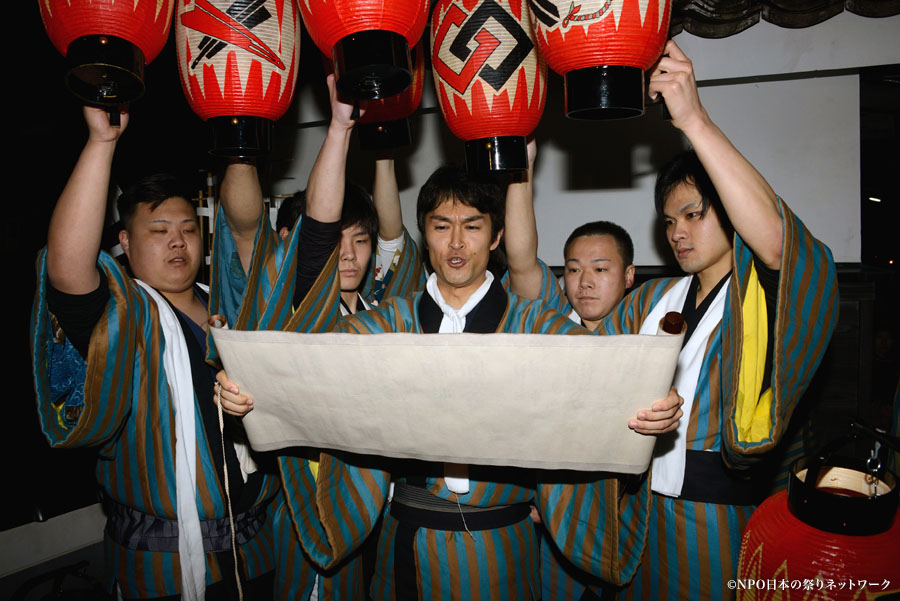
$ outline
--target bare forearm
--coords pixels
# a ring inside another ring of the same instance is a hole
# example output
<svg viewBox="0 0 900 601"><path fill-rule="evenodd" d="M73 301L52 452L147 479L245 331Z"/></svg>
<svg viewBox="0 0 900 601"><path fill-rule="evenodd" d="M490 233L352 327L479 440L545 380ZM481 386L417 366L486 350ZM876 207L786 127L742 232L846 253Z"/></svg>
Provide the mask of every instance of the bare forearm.
<svg viewBox="0 0 900 601"><path fill-rule="evenodd" d="M730 220L738 233L760 259L769 267L775 269L780 268L783 232L778 202L774 191L765 179L739 151L703 111L703 117L682 130L691 143L717 191Z"/></svg>
<svg viewBox="0 0 900 601"><path fill-rule="evenodd" d="M232 163L227 166L220 191L220 200L230 229L234 238L243 268L248 271L259 224L259 220L264 208L263 197L256 166L249 163Z"/></svg>
<svg viewBox="0 0 900 601"><path fill-rule="evenodd" d="M373 196L374 203L378 217L379 229L379 236L384 240L394 240L400 237L403 233L402 213L399 192L394 167L394 159L390 157L376 160Z"/></svg>
<svg viewBox="0 0 900 601"><path fill-rule="evenodd" d="M332 123L328 130L324 141L309 177L307 192L306 214L323 223L332 223L340 220L345 189L346 165L351 129Z"/></svg>
<svg viewBox="0 0 900 601"><path fill-rule="evenodd" d="M716 189L731 222L737 232L769 268L780 268L782 230L779 207L773 190L759 172L742 156L725 135L712 121L700 101L692 63L674 41L668 41L664 55L651 76L648 92L650 96L663 95L675 126L682 131L691 143Z"/></svg>
<svg viewBox="0 0 900 601"><path fill-rule="evenodd" d="M527 175L522 181L512 183L507 187L506 204L505 229L504 235L510 280L510 290L516 294L529 298L536 298L540 295L542 274L537 258L538 236L533 204L533 161L531 161Z"/></svg>
<svg viewBox="0 0 900 601"><path fill-rule="evenodd" d="M47 251L47 266L50 283L59 291L71 294L85 294L95 290L99 282L96 264L105 219L111 167L117 141L102 141L88 140L56 205L49 224Z"/></svg>

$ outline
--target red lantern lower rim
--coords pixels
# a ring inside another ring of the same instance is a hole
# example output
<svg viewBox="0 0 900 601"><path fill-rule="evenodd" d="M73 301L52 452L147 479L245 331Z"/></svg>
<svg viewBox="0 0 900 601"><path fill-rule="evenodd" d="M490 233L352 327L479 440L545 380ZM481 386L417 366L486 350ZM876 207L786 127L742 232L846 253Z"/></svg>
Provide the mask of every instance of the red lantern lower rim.
<svg viewBox="0 0 900 601"><path fill-rule="evenodd" d="M644 111L644 74L640 68L625 66L603 65L572 70L565 75L565 113L568 118L584 120L600 120L621 119L641 116Z"/></svg>
<svg viewBox="0 0 900 601"><path fill-rule="evenodd" d="M466 161L467 170L471 173L502 172L515 172L526 171L528 167L526 140L525 136L492 136L467 141L465 145Z"/></svg>
<svg viewBox="0 0 900 601"><path fill-rule="evenodd" d="M74 40L67 49L66 57L69 64L69 69L66 75L66 85L71 92L85 103L103 106L118 106L132 102L140 98L144 92L144 71L145 61L143 53L140 48L127 40L109 35L87 35Z"/></svg>
<svg viewBox="0 0 900 601"><path fill-rule="evenodd" d="M409 47L405 37L390 31L375 30L359 32L346 36L337 42L332 50L332 56L338 89L345 97L357 100L377 100L399 94L408 88L412 81L412 68Z"/></svg>

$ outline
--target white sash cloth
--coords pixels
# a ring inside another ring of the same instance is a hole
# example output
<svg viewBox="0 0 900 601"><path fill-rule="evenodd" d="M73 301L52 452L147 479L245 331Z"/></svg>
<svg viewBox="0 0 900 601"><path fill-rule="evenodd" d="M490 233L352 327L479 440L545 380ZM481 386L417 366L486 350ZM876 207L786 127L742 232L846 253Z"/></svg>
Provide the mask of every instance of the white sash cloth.
<svg viewBox="0 0 900 601"><path fill-rule="evenodd" d="M674 382L679 395L684 398L683 416L676 431L661 437L653 452L651 488L654 492L673 497L680 496L684 480L687 430L702 365L709 337L723 317L725 299L730 281L730 277L723 285L701 319L691 337L680 352ZM663 296L652 310L640 329L641 334L656 334L661 320L670 311L681 312L688 293L692 275L682 278Z"/></svg>
<svg viewBox="0 0 900 601"><path fill-rule="evenodd" d="M439 329L439 333L464 333L467 315L486 295L494 278L491 272L487 271L482 285L474 292L460 309L455 309L445 302L438 287L436 274L432 273L427 280L426 290L444 314ZM444 467L444 479L448 490L457 494L467 494L469 490L468 465L448 463Z"/></svg>
<svg viewBox="0 0 900 601"><path fill-rule="evenodd" d="M167 301L153 288L140 280L136 280L156 303L164 338L163 364L175 413L176 439L176 504L178 531L178 544L182 582L182 600L197 601L205 598L206 565L196 499L196 458L197 452L195 424L194 395L189 356L183 333L177 318Z"/></svg>

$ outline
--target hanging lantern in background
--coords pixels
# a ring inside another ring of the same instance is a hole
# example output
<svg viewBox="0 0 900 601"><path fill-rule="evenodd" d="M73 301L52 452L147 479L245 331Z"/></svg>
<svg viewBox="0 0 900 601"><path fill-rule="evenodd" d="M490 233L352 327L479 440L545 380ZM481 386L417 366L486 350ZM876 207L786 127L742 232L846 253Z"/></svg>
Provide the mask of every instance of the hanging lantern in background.
<svg viewBox="0 0 900 601"><path fill-rule="evenodd" d="M433 11L431 24L433 73L438 100L446 122L454 135L465 140L467 168L471 171L506 171L527 169L526 138L536 127L543 112L546 98L547 73L546 66L532 40L530 17L523 0L439 0Z"/></svg>
<svg viewBox="0 0 900 601"><path fill-rule="evenodd" d="M788 490L777 493L762 503L750 518L742 538L737 578L734 582L738 601L809 599L845 600L895 598L900 594L900 524L897 512L899 492L895 475L882 467L875 451L869 460L847 457L830 457L821 452L815 459L798 462L791 470ZM889 437L880 434L880 440L889 441Z"/></svg>
<svg viewBox="0 0 900 601"><path fill-rule="evenodd" d="M411 52L413 67L411 85L401 93L381 100L369 101L366 105L365 112L356 127L359 136L361 148L365 150L375 150L393 148L409 145L412 141L408 117L416 111L421 102L424 86L424 43L421 39Z"/></svg>
<svg viewBox="0 0 900 601"><path fill-rule="evenodd" d="M299 14L293 0L184 0L179 2L176 18L176 44L182 87L191 107L197 115L210 124L213 136L212 153L221 156L253 156L266 153L270 148L271 123L283 115L291 103L296 85L300 45Z"/></svg>
<svg viewBox="0 0 900 601"><path fill-rule="evenodd" d="M550 68L565 78L565 110L568 117L579 119L613 119L637 116L643 114L645 91L644 71L648 70L660 56L667 40L672 0L586 0L576 3L565 0L541 0L529 3L537 43Z"/></svg>
<svg viewBox="0 0 900 601"><path fill-rule="evenodd" d="M174 0L132 0L125 2L110 0L39 0L40 14L49 37L56 49L68 59L69 69L66 75L66 85L73 94L86 103L111 107L126 104L139 98L144 92L144 67L158 55L167 40L172 19Z"/></svg>
<svg viewBox="0 0 900 601"><path fill-rule="evenodd" d="M308 32L319 49L333 61L338 89L343 96L358 100L372 100L385 98L400 93L410 85L412 79L409 49L417 43L423 34L428 14L428 0L297 0Z"/></svg>

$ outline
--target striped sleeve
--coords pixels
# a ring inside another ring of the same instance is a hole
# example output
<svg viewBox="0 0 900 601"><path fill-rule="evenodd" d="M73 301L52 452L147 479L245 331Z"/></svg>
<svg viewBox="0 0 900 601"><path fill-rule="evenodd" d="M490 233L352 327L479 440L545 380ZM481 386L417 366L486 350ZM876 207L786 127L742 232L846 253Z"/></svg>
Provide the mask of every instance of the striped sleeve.
<svg viewBox="0 0 900 601"><path fill-rule="evenodd" d="M335 567L362 545L373 529L384 507L391 476L385 471L354 465L348 460L320 452L316 475L310 468L310 460L295 456L282 456L277 459L285 489L287 502L296 531L305 552L316 565L326 570Z"/></svg>
<svg viewBox="0 0 900 601"><path fill-rule="evenodd" d="M536 496L539 510L546 528L558 549L578 568L603 580L620 586L629 583L638 567L647 538L651 496L649 477L643 477L633 490L626 490L625 481L602 473L597 480L581 482L538 482Z"/></svg>
<svg viewBox="0 0 900 601"><path fill-rule="evenodd" d="M46 251L42 251L38 259L38 287L33 306L31 329L33 367L38 413L43 431L52 447L71 447L103 444L116 436L129 413L133 390L132 377L138 341L158 334L148 323L146 317L150 309L150 300L128 277L120 265L106 253L99 254L98 267L105 271L109 283L110 297L105 312L94 328L86 361L81 357L59 328L47 307L46 298L48 282L46 267Z"/></svg>
<svg viewBox="0 0 900 601"><path fill-rule="evenodd" d="M374 255L366 281L363 285L361 292L364 298L376 304L380 303L385 299L397 296L405 296L419 290L424 289L426 279L424 266L419 248L409 233L404 227L402 249L395 261L385 273L383 278L376 280Z"/></svg>
<svg viewBox="0 0 900 601"><path fill-rule="evenodd" d="M235 326L244 301L244 294L248 287L248 275L244 272L233 236L223 209L220 205L216 213L213 237L213 249L210 270L209 315L222 314L230 328ZM277 245L277 235L269 228L264 211L260 216L251 261L251 272L259 272L267 256L273 253ZM207 334L207 360L213 363L218 362L213 336L210 330Z"/></svg>
<svg viewBox="0 0 900 601"><path fill-rule="evenodd" d="M541 300L545 305L566 316L572 311L572 307L560 286L557 278L553 273L550 267L540 259L537 260L542 272L541 290L537 300ZM510 293L510 276L508 270L502 277L501 283L506 291Z"/></svg>
<svg viewBox="0 0 900 601"><path fill-rule="evenodd" d="M724 432L724 448L726 459L736 467L746 466L776 446L783 438L791 417L819 364L830 340L838 314L838 292L835 266L830 250L813 236L784 203L780 202L784 232L773 340L766 343L773 345L773 366L771 380L766 383L745 377L744 371L758 368L759 357L765 355L765 345L748 346L749 325L754 320L765 324L765 303L755 301L754 287L760 286L755 276L752 252L738 236L735 240L735 276L732 280L731 303L723 318L724 337L722 365L725 427ZM761 314L758 318L752 314L758 307Z"/></svg>

